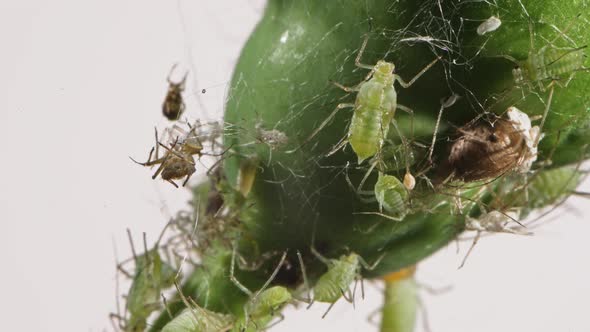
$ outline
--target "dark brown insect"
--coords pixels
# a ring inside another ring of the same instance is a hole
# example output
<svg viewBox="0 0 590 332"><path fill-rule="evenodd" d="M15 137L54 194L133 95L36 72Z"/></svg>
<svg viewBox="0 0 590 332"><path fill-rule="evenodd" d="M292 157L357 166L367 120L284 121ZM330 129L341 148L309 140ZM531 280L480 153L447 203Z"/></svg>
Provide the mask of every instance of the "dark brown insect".
<svg viewBox="0 0 590 332"><path fill-rule="evenodd" d="M158 168L151 178L155 179L159 174L163 180L170 182L173 185L178 188L178 186L173 180L179 179L186 177L182 185L185 186L189 179L196 170L193 155L197 155L201 156L203 148L202 144L195 138L188 136L181 141L177 138L169 147L161 143L158 139L157 129L155 133L156 142L156 146L151 149L147 161L143 163L138 162L131 158L135 163L148 167L160 164ZM166 151L166 156L159 158L159 147L163 147ZM152 156L155 150L155 159L152 160Z"/></svg>
<svg viewBox="0 0 590 332"><path fill-rule="evenodd" d="M494 178L511 171L526 172L537 157L537 146L539 138L539 126L531 127L530 120L527 115L514 107L510 107L507 112L507 118L496 118L491 121L483 121L465 126L458 130L459 136L452 145L448 157L442 164L439 170L436 183L451 179L455 179L467 182Z"/></svg>
<svg viewBox="0 0 590 332"><path fill-rule="evenodd" d="M168 91L165 98L162 106L162 110L163 114L168 120L173 121L178 120L184 111L185 105L183 100L182 93L184 90L187 77L189 73L186 73L181 81L177 83L173 82L170 77L177 65L176 63L171 69L170 73L167 79L169 84Z"/></svg>

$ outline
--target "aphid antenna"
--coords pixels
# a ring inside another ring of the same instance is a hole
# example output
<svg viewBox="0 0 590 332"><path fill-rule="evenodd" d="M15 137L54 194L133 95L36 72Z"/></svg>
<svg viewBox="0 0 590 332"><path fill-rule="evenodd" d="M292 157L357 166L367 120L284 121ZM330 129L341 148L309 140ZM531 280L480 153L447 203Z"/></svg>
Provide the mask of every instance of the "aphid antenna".
<svg viewBox="0 0 590 332"><path fill-rule="evenodd" d="M298 259L301 269L303 279L305 287L306 287L307 295L307 299L302 301L310 303L310 307L313 300L311 296L311 290L307 276L304 262L301 254L299 250L296 252Z"/></svg>
<svg viewBox="0 0 590 332"><path fill-rule="evenodd" d="M133 238L131 232L129 228L126 229L128 237L128 238L130 245L132 253L133 260L136 262L137 262L137 257L133 241Z"/></svg>
<svg viewBox="0 0 590 332"><path fill-rule="evenodd" d="M152 263L151 260L152 258L148 249L147 242L147 237L146 232L143 232L142 234L143 238L144 254L144 256L146 260L146 265L148 265L148 266Z"/></svg>
<svg viewBox="0 0 590 332"><path fill-rule="evenodd" d="M341 109L348 108L354 108L356 104L352 103L339 103L336 107L328 117L321 123L319 127L314 130L311 135L306 138L300 145L293 149L284 152L288 154L294 153L298 151L310 142L320 131L334 119L336 115Z"/></svg>
<svg viewBox="0 0 590 332"><path fill-rule="evenodd" d="M121 321L122 315L121 317L120 300L120 288L119 271L123 273L128 277L131 278L131 275L127 274L127 272L123 270L119 261L117 252L116 241L112 238L113 251L115 259L116 266L115 281L115 293L116 313L110 313L109 315L112 327L114 331L118 331L120 329ZM115 324L115 319L118 319L119 324Z"/></svg>
<svg viewBox="0 0 590 332"><path fill-rule="evenodd" d="M237 254L237 246L233 246L230 270L230 279L239 289L250 297L250 301L255 301L262 291L266 289L274 279L285 261L287 255L287 251L284 251L279 262L279 263L269 278L258 291L254 293L242 284L235 276L235 262Z"/></svg>
<svg viewBox="0 0 590 332"><path fill-rule="evenodd" d="M436 142L436 138L438 131L443 112L444 109L452 106L461 98L460 95L454 93L446 99L441 99L441 106L439 110L431 144L429 150L427 160L430 165L434 164L432 160L432 155L434 151L434 147Z"/></svg>
<svg viewBox="0 0 590 332"><path fill-rule="evenodd" d="M404 218L398 218L391 216L385 214L380 212L374 212L368 211L370 212L353 212L354 215L376 215L396 222L400 222L403 221ZM369 229L373 230L373 226Z"/></svg>
<svg viewBox="0 0 590 332"><path fill-rule="evenodd" d="M192 250L191 251L196 247L196 243L194 241L194 237L196 233L198 224L199 223L200 213L200 196L197 198L195 215L195 219L193 228L189 236L190 245L189 245ZM186 251L183 256L181 261L179 265L178 271L174 279L178 279L180 277L183 267L184 264L187 260L189 255L189 251Z"/></svg>
<svg viewBox="0 0 590 332"><path fill-rule="evenodd" d="M178 86L183 88L186 82L187 77L188 75L188 71L184 74L183 79L182 79L176 83L171 80L171 77L175 70L178 66L178 62L175 62L171 68L167 77L167 82L172 86Z"/></svg>

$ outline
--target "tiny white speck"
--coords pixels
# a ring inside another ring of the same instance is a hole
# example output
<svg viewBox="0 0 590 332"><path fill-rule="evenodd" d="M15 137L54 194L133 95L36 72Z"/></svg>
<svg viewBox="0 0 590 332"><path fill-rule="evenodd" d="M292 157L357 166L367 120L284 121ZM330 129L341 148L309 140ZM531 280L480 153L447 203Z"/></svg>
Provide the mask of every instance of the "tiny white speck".
<svg viewBox="0 0 590 332"><path fill-rule="evenodd" d="M492 16L478 26L477 31L478 35L483 35L489 32L492 32L496 30L500 27L502 22L499 18L495 16Z"/></svg>
<svg viewBox="0 0 590 332"><path fill-rule="evenodd" d="M288 30L286 31L281 35L280 40L281 43L285 43L288 39L289 35L289 31Z"/></svg>

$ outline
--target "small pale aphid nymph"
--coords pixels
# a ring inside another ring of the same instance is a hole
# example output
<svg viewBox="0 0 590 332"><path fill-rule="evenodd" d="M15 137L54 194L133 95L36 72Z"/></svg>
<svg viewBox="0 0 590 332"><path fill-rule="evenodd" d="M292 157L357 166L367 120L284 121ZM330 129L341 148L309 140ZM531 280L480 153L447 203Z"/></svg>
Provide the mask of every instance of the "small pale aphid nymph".
<svg viewBox="0 0 590 332"><path fill-rule="evenodd" d="M478 35L482 36L488 33L492 32L496 30L500 27L502 22L499 18L495 16L491 16L486 20L479 25L477 29L477 31Z"/></svg>
<svg viewBox="0 0 590 332"><path fill-rule="evenodd" d="M163 114L168 120L173 121L178 120L184 111L185 105L183 100L182 93L184 90L187 77L189 73L186 73L182 79L177 83L173 82L170 76L176 67L177 65L176 63L172 68L170 74L167 79L169 85L167 93L162 106L162 110Z"/></svg>
<svg viewBox="0 0 590 332"><path fill-rule="evenodd" d="M459 129L460 136L456 139L451 148L448 159L444 161L439 170L439 181L451 178L467 182L494 178L511 171L526 173L537 158L537 144L541 137L539 126L531 127L530 119L526 114L514 107L510 107L507 111L507 118L498 118L493 121L488 121L465 126Z"/></svg>

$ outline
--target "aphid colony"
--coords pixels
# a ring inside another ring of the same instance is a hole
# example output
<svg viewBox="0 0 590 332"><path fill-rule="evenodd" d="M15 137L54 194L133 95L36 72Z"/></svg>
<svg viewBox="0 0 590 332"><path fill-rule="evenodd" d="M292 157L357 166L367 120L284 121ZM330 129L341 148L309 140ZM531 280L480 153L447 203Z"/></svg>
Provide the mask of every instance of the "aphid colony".
<svg viewBox="0 0 590 332"><path fill-rule="evenodd" d="M444 189L473 182L481 186L476 188L472 206L480 205L481 215L478 219L465 216L465 229L475 231L476 235L462 266L483 232L509 233L527 236L530 232L512 226L520 216L520 209L505 209L492 203L485 206L479 199L486 189L478 182L496 179L507 174L528 174L538 157L538 145L543 136L542 128L550 106L554 85L567 86L576 72L585 70L583 47L568 49L557 48L550 44L536 51L532 46L527 59L521 61L506 57L518 64L513 71L515 87L538 85L541 91L552 88L540 126L533 126L528 115L514 106L509 107L503 115L486 114L457 129L448 147L448 152L435 168L432 158L443 110L452 106L460 97L454 94L441 104L431 144L425 156L433 177L428 179L425 171L418 171L415 178L410 169L411 142L414 138L412 109L397 103L396 81L407 89L442 58L436 57L407 83L397 74L393 63L381 59L373 66L360 63L369 39L366 35L355 59L355 66L371 70L362 82L352 88L334 82L339 89L356 93L355 103L341 103L303 142L294 152L309 142L334 119L340 109L353 108L347 135L332 153L349 143L359 164L369 159L368 171L355 192L378 204L378 211L359 213L377 215L393 221L401 221L416 210L411 203L418 180L423 180L429 188L445 195ZM281 308L297 300L309 303L322 302L330 304L324 316L341 297L353 303L355 294L349 289L352 283L361 279L361 271L374 269L381 261L382 255L371 266L354 251L337 258L326 258L311 245L310 251L314 258L326 265L326 271L317 277L313 288L309 285L301 252L297 251L301 276L308 292L307 297L282 285L271 285L282 268L294 265L288 259L287 251L283 252L276 267L261 287L254 291L246 287L236 276L237 247L232 247L231 263L226 274L233 285L248 297L240 314L233 315L209 310L183 294L178 284L176 270L159 256L159 239L154 248L139 256L132 252L136 270L131 274L132 284L127 295L125 314L112 314L122 331L144 331L150 314L163 308L160 298L162 291L175 284L185 307L161 331L261 331L282 320ZM162 141L155 131L155 146L151 148L147 161L139 164L148 167L159 166L151 178L159 177L177 187L175 180L181 180L184 187L196 169L195 156L219 156L220 138L225 129L196 123L185 129L177 125L166 130ZM381 165L391 124L401 140L405 173L402 179L390 174ZM168 76L169 87L162 109L164 116L172 121L180 119L185 107L182 97L187 74L177 83ZM263 143L272 151L288 143L286 134L274 129L268 130L257 125L253 144ZM241 165L236 192L244 199L253 187L258 165L257 159ZM402 133L395 118L397 108L408 113L411 119L410 142ZM539 184L534 175L515 191L514 202L524 205L522 192L532 193ZM480 36L500 28L501 21L493 15L476 29ZM205 214L227 216L233 215L223 198ZM374 169L378 173L373 190L364 192L361 188ZM206 144L210 145L212 153L204 153ZM560 198L568 191L564 190L555 195ZM437 207L438 201L429 208Z"/></svg>

